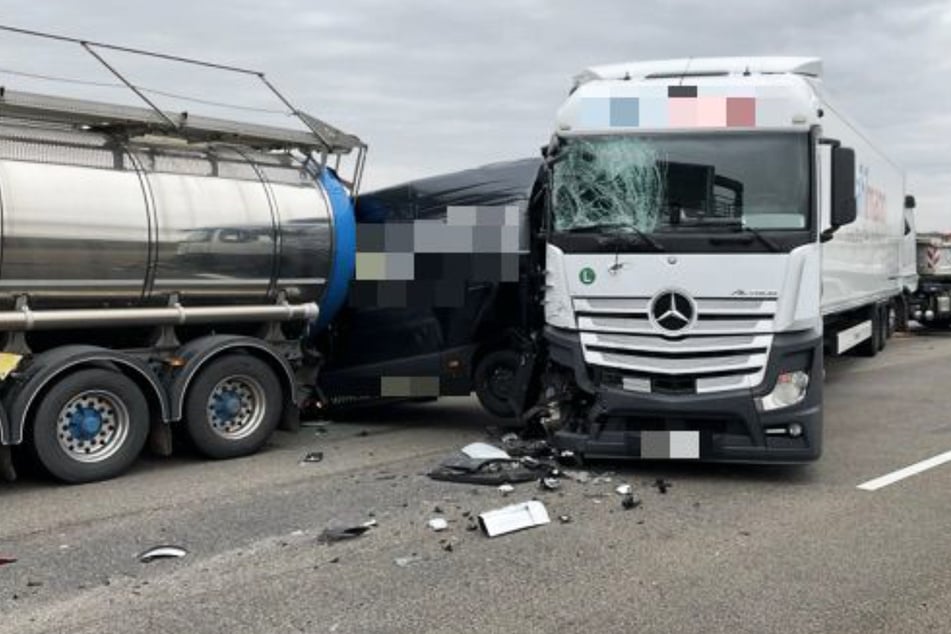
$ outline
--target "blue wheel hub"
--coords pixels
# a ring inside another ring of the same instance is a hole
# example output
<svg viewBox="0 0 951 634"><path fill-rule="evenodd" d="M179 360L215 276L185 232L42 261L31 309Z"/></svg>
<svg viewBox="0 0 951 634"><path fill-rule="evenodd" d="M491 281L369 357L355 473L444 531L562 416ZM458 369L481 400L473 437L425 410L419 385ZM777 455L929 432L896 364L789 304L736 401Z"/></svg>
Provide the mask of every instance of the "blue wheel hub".
<svg viewBox="0 0 951 634"><path fill-rule="evenodd" d="M215 395L213 405L214 414L225 423L230 422L238 415L241 410L242 406L240 395L234 390L227 390Z"/></svg>
<svg viewBox="0 0 951 634"><path fill-rule="evenodd" d="M103 423L102 417L99 411L94 408L82 406L76 409L71 415L69 421L69 431L73 438L80 441L92 440L100 433Z"/></svg>

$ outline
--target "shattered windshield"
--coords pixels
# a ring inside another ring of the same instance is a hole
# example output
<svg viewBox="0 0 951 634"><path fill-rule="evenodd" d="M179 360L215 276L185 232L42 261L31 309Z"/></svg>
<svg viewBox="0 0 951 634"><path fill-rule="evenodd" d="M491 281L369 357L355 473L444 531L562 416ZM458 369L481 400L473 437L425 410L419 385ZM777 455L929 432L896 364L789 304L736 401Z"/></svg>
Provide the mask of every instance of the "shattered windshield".
<svg viewBox="0 0 951 634"><path fill-rule="evenodd" d="M628 230L649 233L662 233L693 227L699 230L716 226L739 227L768 230L801 229L808 227L808 136L801 134L777 133L627 135L565 138L554 167L552 197L554 231Z"/></svg>

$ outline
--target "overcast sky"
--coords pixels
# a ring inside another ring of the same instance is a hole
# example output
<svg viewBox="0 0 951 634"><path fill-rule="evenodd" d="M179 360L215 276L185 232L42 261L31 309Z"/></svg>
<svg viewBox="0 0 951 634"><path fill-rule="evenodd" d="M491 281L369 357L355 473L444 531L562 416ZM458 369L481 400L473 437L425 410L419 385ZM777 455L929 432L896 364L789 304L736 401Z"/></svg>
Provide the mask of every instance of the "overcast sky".
<svg viewBox="0 0 951 634"><path fill-rule="evenodd" d="M0 0L4 24L189 56L261 70L300 108L362 137L370 146L366 183L369 188L489 162L536 154L551 134L555 110L566 95L572 76L587 66L620 61L695 56L746 55L817 55L824 59L826 83L844 107L907 170L909 191L918 196L920 229L951 229L951 1L819 0L583 0L431 0L344 0L339 3L271 0L214 2L167 0L160 2L101 0L66 1ZM114 95L117 89L34 80L5 71L15 71L110 83L115 80L77 47L43 44L0 33L0 82L10 88L97 97ZM214 100L277 109L281 106L247 78L225 79L188 68L160 66L119 54L108 58L140 85Z"/></svg>

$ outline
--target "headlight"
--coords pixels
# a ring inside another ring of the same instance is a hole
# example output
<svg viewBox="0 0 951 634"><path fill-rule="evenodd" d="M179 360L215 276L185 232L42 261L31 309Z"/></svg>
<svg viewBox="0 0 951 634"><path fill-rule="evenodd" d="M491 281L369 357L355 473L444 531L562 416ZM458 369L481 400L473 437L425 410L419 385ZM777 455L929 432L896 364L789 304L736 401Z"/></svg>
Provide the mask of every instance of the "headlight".
<svg viewBox="0 0 951 634"><path fill-rule="evenodd" d="M762 411L769 411L798 404L805 398L809 381L809 375L803 371L794 371L780 374L777 378L775 386L771 392L758 400Z"/></svg>

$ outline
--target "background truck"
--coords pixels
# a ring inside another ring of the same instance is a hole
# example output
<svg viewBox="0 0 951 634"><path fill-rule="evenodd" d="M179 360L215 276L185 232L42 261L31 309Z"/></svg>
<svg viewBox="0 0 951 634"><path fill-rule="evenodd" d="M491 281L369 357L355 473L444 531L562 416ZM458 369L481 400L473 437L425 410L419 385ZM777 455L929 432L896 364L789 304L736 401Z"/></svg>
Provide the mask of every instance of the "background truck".
<svg viewBox="0 0 951 634"><path fill-rule="evenodd" d="M13 477L10 447L23 444L52 475L67 482L80 482L116 476L132 464L149 438L162 453L170 450L170 424L180 425L200 452L216 458L244 455L259 449L279 423L295 424L299 403L311 397L319 359L309 351L308 340L331 320L344 301L354 268L355 236L352 200L362 172L365 145L357 138L297 110L257 71L224 68L260 79L304 124L301 131L160 110L137 88L107 64L149 107L135 107L4 90L0 92L0 460L5 475ZM345 185L333 170L347 154L354 158L354 178ZM109 45L36 34L77 43L98 58ZM218 65L176 58L179 62L220 69ZM123 48L124 53L152 54Z"/></svg>
<svg viewBox="0 0 951 634"><path fill-rule="evenodd" d="M926 327L945 328L951 325L951 235L936 232L917 234L917 267L919 275L919 283L917 289L907 297L907 315L900 315L899 319L911 318Z"/></svg>
<svg viewBox="0 0 951 634"><path fill-rule="evenodd" d="M903 172L830 100L822 84L820 60L813 58L716 58L616 64L583 71L557 116L557 127L546 154L548 169L544 298L548 363L542 381L546 409L541 419L558 444L580 454L764 462L801 462L816 459L821 453L823 350L836 354L853 349L871 357L883 347L905 294L915 289L913 198L905 196Z"/></svg>

